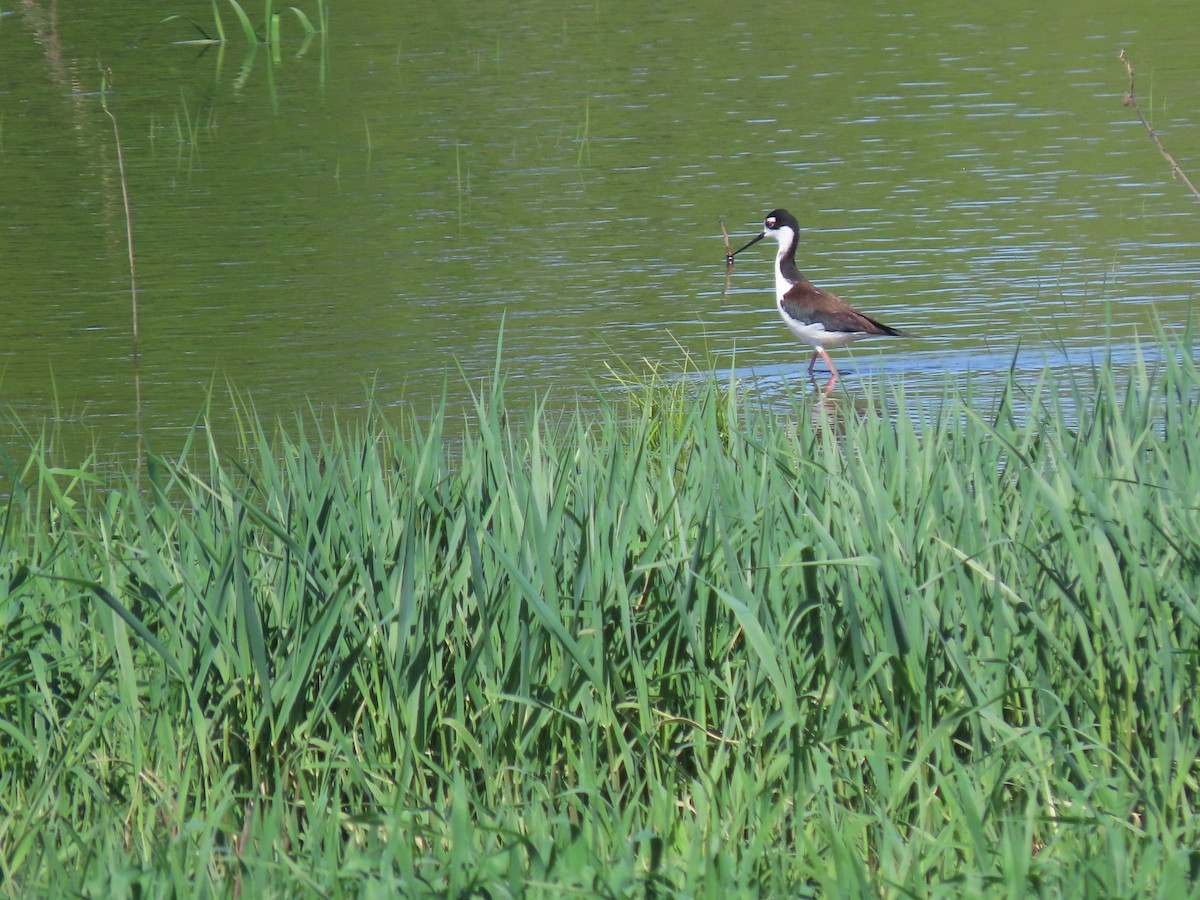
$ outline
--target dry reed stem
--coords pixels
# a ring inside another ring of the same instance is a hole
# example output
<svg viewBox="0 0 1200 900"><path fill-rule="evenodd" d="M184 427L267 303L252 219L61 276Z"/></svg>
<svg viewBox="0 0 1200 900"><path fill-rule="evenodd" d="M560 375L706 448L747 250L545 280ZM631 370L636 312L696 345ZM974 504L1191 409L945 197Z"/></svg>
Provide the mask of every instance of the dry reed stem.
<svg viewBox="0 0 1200 900"><path fill-rule="evenodd" d="M1134 70L1124 51L1120 50L1119 59L1125 66L1129 79L1129 86L1123 101L1125 106L1132 106L1137 113L1153 142L1160 153L1170 164L1173 175L1181 179L1196 198L1200 200L1200 193L1162 143L1155 130L1142 112L1135 98L1134 91Z"/></svg>

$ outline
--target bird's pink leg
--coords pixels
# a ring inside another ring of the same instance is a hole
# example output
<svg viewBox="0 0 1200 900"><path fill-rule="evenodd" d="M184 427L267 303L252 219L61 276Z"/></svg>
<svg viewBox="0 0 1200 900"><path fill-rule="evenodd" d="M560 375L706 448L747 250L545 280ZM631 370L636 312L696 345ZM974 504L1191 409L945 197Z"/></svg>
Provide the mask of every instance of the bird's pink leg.
<svg viewBox="0 0 1200 900"><path fill-rule="evenodd" d="M818 346L817 351L825 362L834 378L840 377L840 374L824 349Z"/></svg>

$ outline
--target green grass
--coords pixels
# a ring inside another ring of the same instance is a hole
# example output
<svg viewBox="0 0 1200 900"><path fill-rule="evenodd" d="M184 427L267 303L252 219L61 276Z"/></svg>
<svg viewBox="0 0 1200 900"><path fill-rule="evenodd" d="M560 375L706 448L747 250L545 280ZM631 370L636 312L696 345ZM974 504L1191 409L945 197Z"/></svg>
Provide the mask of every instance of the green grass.
<svg viewBox="0 0 1200 900"><path fill-rule="evenodd" d="M253 47L266 42L278 51L281 35L281 14L274 11L272 0L265 0L262 25L256 27L239 0L228 0L228 5L233 12L241 30L246 46ZM177 43L202 45L223 44L227 41L224 25L217 0L210 0L213 19L213 29L211 33L196 20L187 15L171 14L162 19L163 23L178 21L188 22L200 37L181 40ZM305 35L306 42L317 34L326 32L328 25L328 12L323 0L317 0L316 18L321 27L316 26L304 10L296 6L289 6Z"/></svg>
<svg viewBox="0 0 1200 900"><path fill-rule="evenodd" d="M652 383L629 401L567 414L507 406L499 382L482 392L451 440L452 409L393 425L379 412L360 425L270 429L249 414L237 448L208 447L199 429L173 462L152 455L141 493L78 469L52 469L36 441L26 460L0 457L17 489L0 515L0 884L9 896L170 894L535 896L677 894L685 896L1194 896L1199 875L1197 670L1200 665L1200 385L1189 340L1115 373L1102 366L1066 385L1014 379L1005 398L979 401L952 384L934 402L882 385L858 409L797 398L789 414L763 408L738 385Z"/></svg>

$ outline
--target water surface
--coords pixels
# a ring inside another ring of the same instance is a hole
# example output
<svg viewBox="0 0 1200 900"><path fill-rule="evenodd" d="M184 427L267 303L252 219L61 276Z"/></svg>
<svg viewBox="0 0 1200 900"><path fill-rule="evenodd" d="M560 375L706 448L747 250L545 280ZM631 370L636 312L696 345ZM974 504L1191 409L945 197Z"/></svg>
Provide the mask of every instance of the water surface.
<svg viewBox="0 0 1200 900"><path fill-rule="evenodd" d="M393 2L328 3L328 30L308 41L286 8L278 52L262 45L251 55L230 12L223 49L176 43L197 34L186 22L161 17L195 7L143 1L66 11L51 3L23 3L0 18L0 209L0 403L33 428L47 416L67 424L68 442L128 452L136 436L135 372L150 442L169 452L206 405L219 430L230 426L228 385L273 419L307 407L353 415L371 390L384 406L426 408L445 390L454 405L493 368L501 323L510 387L572 403L612 367L672 366L685 354L726 374L731 368L771 391L803 381L809 353L780 325L773 307L770 244L743 254L726 298L718 215L740 241L756 232L767 209L785 205L805 224L799 263L813 281L919 340L865 341L835 355L851 395L879 377L933 389L948 373L1000 380L1010 367L1072 366L1187 316L1200 270L1198 203L1171 174L1123 97L1127 80L1116 54L1125 48L1138 67L1138 96L1180 164L1200 176L1196 55L1200 22L1184 2L1143 5L1069 2L1032 10L1016 4L803 4L781 19L779 4L698 2L629 6L449 2L417 11ZM135 232L140 334L135 368L124 213L112 124L101 107L99 62L110 70ZM11 449L25 442L7 426L0 437ZM315 1L295 4L317 21Z"/></svg>

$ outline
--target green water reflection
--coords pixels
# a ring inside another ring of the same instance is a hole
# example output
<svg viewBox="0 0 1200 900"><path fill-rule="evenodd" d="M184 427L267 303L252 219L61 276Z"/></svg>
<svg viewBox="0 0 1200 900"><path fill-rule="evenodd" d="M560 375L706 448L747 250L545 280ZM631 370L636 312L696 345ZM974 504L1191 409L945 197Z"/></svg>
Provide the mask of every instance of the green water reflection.
<svg viewBox="0 0 1200 900"><path fill-rule="evenodd" d="M136 428L125 229L112 129L99 104L100 64L111 70L133 211L139 291L142 419L154 442L168 449L217 387L212 412L220 427L231 383L271 418L312 403L318 410L360 407L370 384L382 404L424 407L447 385L453 403L492 368L500 322L513 383L569 402L610 364L673 361L684 351L750 370L801 374L808 356L777 322L771 300L770 252L744 255L725 303L717 215L748 236L768 208L788 205L807 226L801 263L813 280L924 340L858 345L842 369L921 383L1037 343L1086 348L1184 318L1197 281L1197 209L1120 100L1126 84L1116 53L1124 47L1139 66L1140 94L1179 160L1200 174L1198 19L1184 3L1069 3L1045 6L846 3L505 4L452 2L429 6L390 2L329 3L329 29L309 42L285 8L278 54L263 46L250 58L231 14L224 49L174 43L196 33L161 1L89 6L23 3L0 19L0 153L3 218L0 401L29 425L55 413L108 448L130 448ZM296 2L316 22L316 2Z"/></svg>

